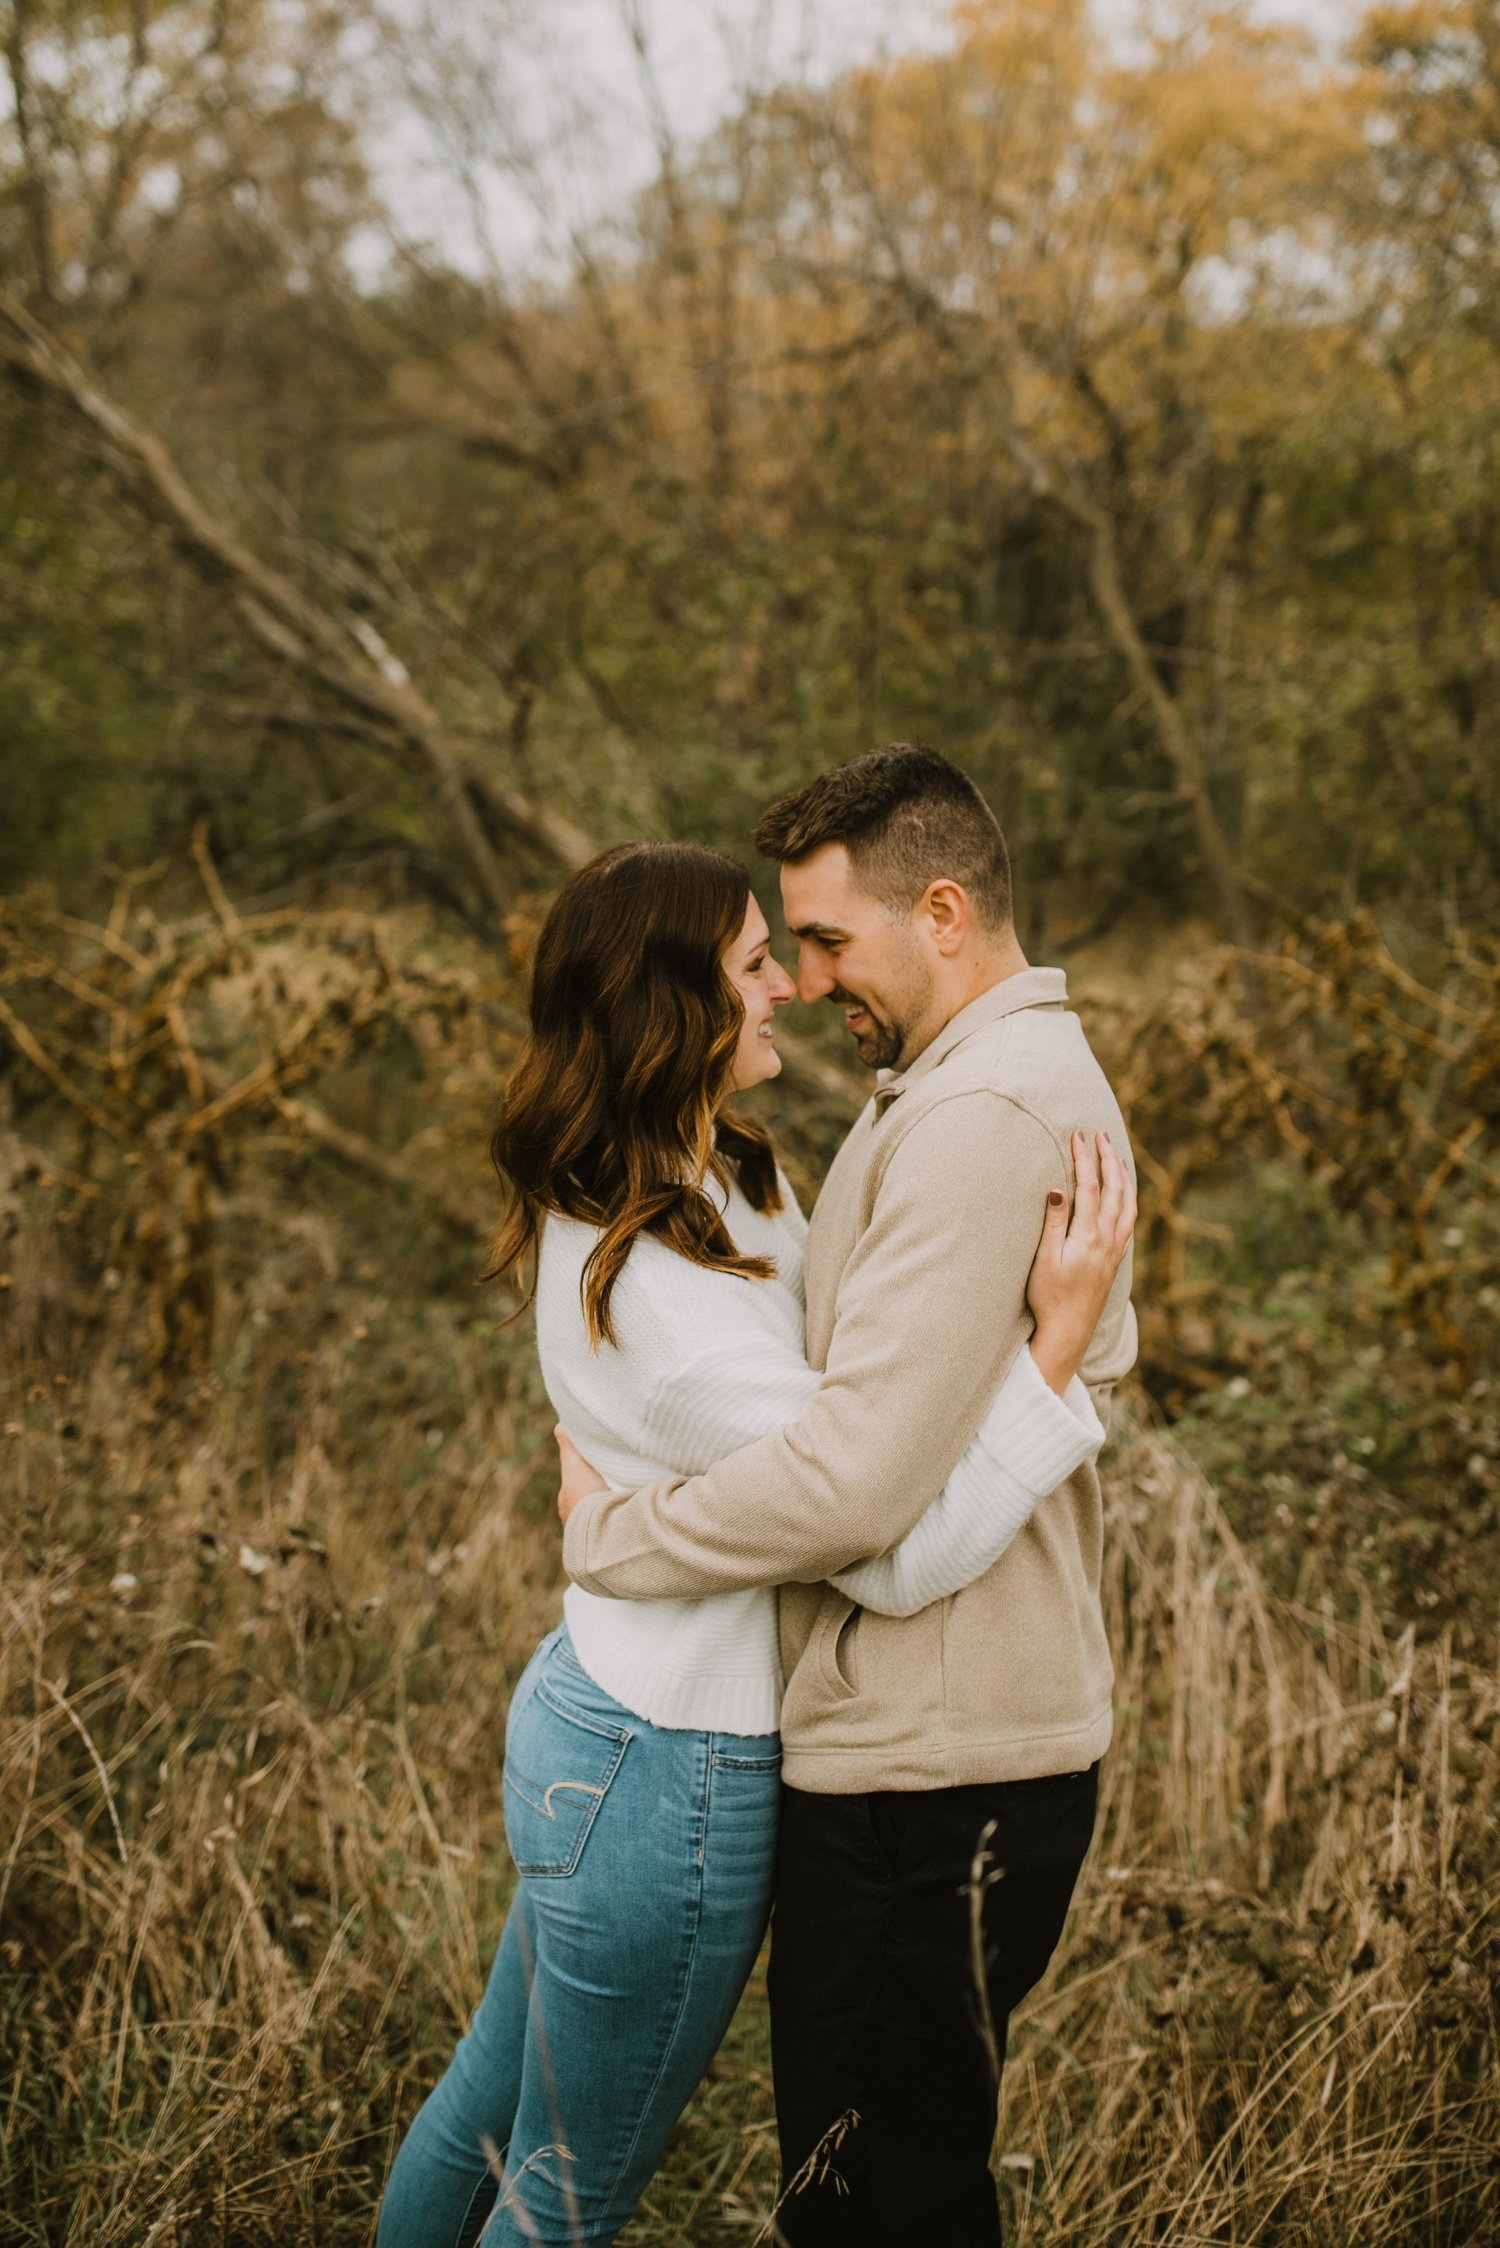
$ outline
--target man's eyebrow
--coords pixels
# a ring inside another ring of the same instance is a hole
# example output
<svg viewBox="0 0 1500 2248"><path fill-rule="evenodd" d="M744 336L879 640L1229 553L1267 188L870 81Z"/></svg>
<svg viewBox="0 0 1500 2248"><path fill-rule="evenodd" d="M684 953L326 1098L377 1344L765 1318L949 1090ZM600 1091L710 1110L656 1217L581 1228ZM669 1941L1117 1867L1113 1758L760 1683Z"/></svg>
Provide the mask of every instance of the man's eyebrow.
<svg viewBox="0 0 1500 2248"><path fill-rule="evenodd" d="M788 924L790 934L799 939L847 939L848 932L837 925L830 925L816 922L797 925Z"/></svg>

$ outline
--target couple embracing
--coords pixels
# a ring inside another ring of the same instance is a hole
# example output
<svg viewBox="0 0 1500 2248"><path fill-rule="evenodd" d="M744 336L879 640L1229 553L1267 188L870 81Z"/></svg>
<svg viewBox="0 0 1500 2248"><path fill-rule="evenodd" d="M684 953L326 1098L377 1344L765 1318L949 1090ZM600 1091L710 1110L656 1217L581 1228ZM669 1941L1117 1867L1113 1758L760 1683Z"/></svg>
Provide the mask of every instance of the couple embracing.
<svg viewBox="0 0 1500 2248"><path fill-rule="evenodd" d="M511 1199L496 1266L536 1253L537 1347L563 1450L565 1620L538 1648L511 1698L503 1807L518 1883L488 1987L471 2028L397 2153L382 2211L378 2248L468 2248L612 2241L628 2221L733 2012L775 1904L768 1988L783 2187L778 2236L793 2248L993 2248L1000 2226L988 2164L1008 2015L1049 1961L1092 1833L1098 1760L1110 1739L1111 1666L1100 1609L1101 1513L1096 1463L1110 1391L1135 1356L1127 1258L1135 1196L1121 1115L1054 970L1030 967L1016 942L1005 841L977 787L933 750L896 744L824 774L765 813L755 842L778 867L797 980L779 965L744 869L695 845L623 845L586 865L558 896L537 944L529 1039L511 1079L493 1153ZM793 997L836 1002L876 1085L805 1222L765 1131L726 1103L779 1071L774 1016Z"/></svg>

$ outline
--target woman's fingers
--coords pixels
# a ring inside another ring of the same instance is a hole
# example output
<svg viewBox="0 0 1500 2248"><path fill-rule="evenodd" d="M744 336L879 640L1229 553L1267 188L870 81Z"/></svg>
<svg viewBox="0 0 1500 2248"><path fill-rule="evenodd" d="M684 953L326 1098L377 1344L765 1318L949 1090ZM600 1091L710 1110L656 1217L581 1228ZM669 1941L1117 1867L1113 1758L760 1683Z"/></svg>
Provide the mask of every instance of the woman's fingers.
<svg viewBox="0 0 1500 2248"><path fill-rule="evenodd" d="M1137 1216L1136 1190L1127 1163L1114 1148L1107 1131L1096 1132L1092 1141L1079 1129L1071 1137L1076 1183L1074 1208L1064 1236L1060 1227L1061 1210L1049 1196L1043 1239L1060 1252L1065 1238L1068 1249L1106 1259L1111 1275L1123 1259L1132 1238Z"/></svg>
<svg viewBox="0 0 1500 2248"><path fill-rule="evenodd" d="M1119 1254L1122 1258L1131 1241L1137 1220L1138 1208L1137 1189L1127 1173L1125 1201L1116 1227L1116 1238Z"/></svg>
<svg viewBox="0 0 1500 2248"><path fill-rule="evenodd" d="M1131 1240L1136 1220L1136 1191L1125 1161L1114 1151L1106 1132L1098 1135L1105 1186L1101 1198L1100 1228L1116 1266L1122 1261Z"/></svg>
<svg viewBox="0 0 1500 2248"><path fill-rule="evenodd" d="M1119 1219L1128 1188L1128 1176L1124 1163L1112 1147L1107 1131L1101 1131L1096 1137L1102 1175L1099 1220L1101 1235L1112 1246L1117 1234Z"/></svg>
<svg viewBox="0 0 1500 2248"><path fill-rule="evenodd" d="M1136 1216L1135 1190L1126 1162L1115 1150L1106 1131L1095 1133L1092 1143L1081 1130L1071 1134L1076 1184L1074 1208L1066 1237L1070 1249L1107 1259L1111 1274L1121 1261L1132 1237ZM1049 1205L1049 1223L1055 1216Z"/></svg>
<svg viewBox="0 0 1500 2248"><path fill-rule="evenodd" d="M1074 1230L1083 1233L1094 1231L1098 1221L1100 1190L1100 1180L1093 1150L1082 1130L1075 1130L1072 1137L1075 1178Z"/></svg>
<svg viewBox="0 0 1500 2248"><path fill-rule="evenodd" d="M1101 1131L1094 1136L1100 1171L1100 1188L1099 1221L1101 1233L1108 1239L1112 1235L1120 1198L1122 1166L1109 1141L1107 1132Z"/></svg>
<svg viewBox="0 0 1500 2248"><path fill-rule="evenodd" d="M1122 1259L1133 1235L1137 1213L1137 1197L1135 1184L1123 1159L1116 1155L1111 1145L1109 1155L1118 1187L1118 1199L1112 1201L1109 1218L1117 1262ZM1108 1134L1100 1136L1108 1146Z"/></svg>
<svg viewBox="0 0 1500 2248"><path fill-rule="evenodd" d="M1038 1260L1047 1259L1055 1264L1060 1260L1069 1231L1066 1195L1059 1189L1053 1188L1047 1196L1042 1235L1038 1250Z"/></svg>

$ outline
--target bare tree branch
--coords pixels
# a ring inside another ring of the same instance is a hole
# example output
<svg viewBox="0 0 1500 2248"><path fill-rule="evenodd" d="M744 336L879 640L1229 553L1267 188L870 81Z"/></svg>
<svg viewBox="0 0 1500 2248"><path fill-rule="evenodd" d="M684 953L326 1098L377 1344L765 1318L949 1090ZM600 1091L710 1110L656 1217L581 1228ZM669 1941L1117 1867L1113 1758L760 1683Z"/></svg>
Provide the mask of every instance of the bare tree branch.
<svg viewBox="0 0 1500 2248"><path fill-rule="evenodd" d="M995 331L955 315L911 268L893 215L844 134L833 135L841 159L858 184L890 269L883 286L905 303L913 320L937 337L967 379L985 386L995 413L1000 440L1034 492L1060 508L1088 534L1088 583L1097 611L1125 666L1135 695L1149 711L1191 814L1204 867L1216 891L1224 928L1238 946L1251 949L1253 937L1234 858L1212 802L1202 749L1168 688L1138 622L1121 578L1115 521L1108 509L1094 502L1074 468L1049 458L1023 427L1010 399L1010 372L1003 357L995 361ZM1012 330L1016 349L1036 359L1036 351L1018 331ZM1076 358L1071 373L1076 384L1088 371ZM866 288L881 286L875 276L862 275Z"/></svg>
<svg viewBox="0 0 1500 2248"><path fill-rule="evenodd" d="M40 117L30 75L27 42L30 29L28 0L9 0L5 54L12 85L17 136L22 160L22 195L30 234L37 296L45 304L54 296L54 281L50 195L41 144Z"/></svg>
<svg viewBox="0 0 1500 2248"><path fill-rule="evenodd" d="M158 437L107 397L83 369L12 296L0 289L0 366L47 395L63 400L94 432L105 460L133 493L166 527L182 555L223 591L258 644L328 692L343 708L346 730L377 728L426 759L474 885L498 921L512 905L474 800L499 824L567 871L580 866L599 845L556 810L531 798L479 764L461 735L445 725L371 623L324 608L255 554L203 505ZM788 1083L835 1114L851 1114L860 1102L858 1081L815 1051L783 1038L782 1049Z"/></svg>
<svg viewBox="0 0 1500 2248"><path fill-rule="evenodd" d="M1211 800L1202 751L1153 660L1121 581L1114 523L1108 512L1091 500L1073 475L1056 467L1007 419L1002 432L1006 445L1035 492L1058 505L1089 534L1088 572L1093 598L1139 697L1149 708L1192 816L1200 853L1216 889L1225 925L1237 946L1254 948L1237 869Z"/></svg>
<svg viewBox="0 0 1500 2248"><path fill-rule="evenodd" d="M314 1104L278 1092L271 1095L276 1110L287 1123L347 1167L419 1201L451 1233L473 1247L478 1230L474 1212L465 1209L441 1191L426 1174L392 1156L367 1138L338 1123Z"/></svg>
<svg viewBox="0 0 1500 2248"><path fill-rule="evenodd" d="M509 909L508 894L471 792L480 794L491 814L513 833L570 869L591 855L595 844L567 819L484 770L452 734L372 626L328 612L255 554L205 508L158 437L106 397L80 366L12 296L0 290L0 361L21 379L66 402L105 442L107 459L147 508L165 523L180 551L203 575L229 592L242 619L261 645L322 685L341 702L380 722L421 751L435 778L437 796L461 846L471 878L497 916Z"/></svg>

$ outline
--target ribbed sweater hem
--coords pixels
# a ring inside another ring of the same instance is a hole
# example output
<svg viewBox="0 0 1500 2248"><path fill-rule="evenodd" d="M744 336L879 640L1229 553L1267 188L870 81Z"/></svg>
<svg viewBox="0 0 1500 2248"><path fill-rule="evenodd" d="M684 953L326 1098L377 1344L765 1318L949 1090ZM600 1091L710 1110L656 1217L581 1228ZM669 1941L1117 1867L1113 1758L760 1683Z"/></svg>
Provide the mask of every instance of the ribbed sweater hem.
<svg viewBox="0 0 1500 2248"><path fill-rule="evenodd" d="M785 1784L800 1791L817 1794L857 1794L886 1791L919 1792L980 1783L996 1784L1085 1770L1106 1753L1112 1734L1112 1706L1108 1701L1090 1717L1069 1726L1037 1732L1003 1734L981 1739L891 1743L822 1741L814 1745L784 1740L782 1774Z"/></svg>
<svg viewBox="0 0 1500 2248"><path fill-rule="evenodd" d="M746 1737L760 1737L777 1732L783 1689L779 1668L709 1673L698 1667L691 1674L674 1673L652 1649L636 1650L604 1641L566 1598L564 1605L575 1657L593 1681L631 1713L664 1730L726 1733Z"/></svg>

